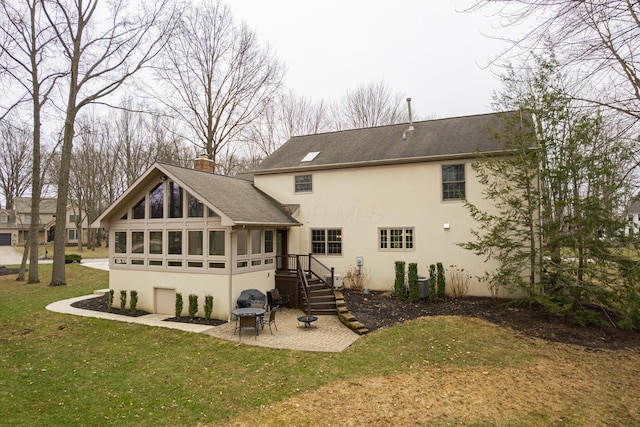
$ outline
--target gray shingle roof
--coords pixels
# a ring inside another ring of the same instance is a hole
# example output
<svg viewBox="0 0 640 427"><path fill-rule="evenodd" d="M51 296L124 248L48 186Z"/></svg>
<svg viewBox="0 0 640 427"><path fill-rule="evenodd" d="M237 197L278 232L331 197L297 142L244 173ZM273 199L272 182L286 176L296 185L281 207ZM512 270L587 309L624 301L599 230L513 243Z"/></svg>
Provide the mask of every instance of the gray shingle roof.
<svg viewBox="0 0 640 427"><path fill-rule="evenodd" d="M403 133L409 128L407 123L401 124L293 137L267 158L256 168L255 174L274 172L278 170L289 169L357 166L361 164L403 162L451 157L482 152L486 153L505 151L500 142L490 137L490 130L500 129L504 123L503 114L520 116L521 112L506 112L415 122L413 131L406 133L407 137L403 140ZM309 152L320 152L311 162L300 162Z"/></svg>
<svg viewBox="0 0 640 427"><path fill-rule="evenodd" d="M18 197L14 199L14 210L18 213L29 213L31 210L31 197ZM56 209L57 199L46 199L42 198L40 202L39 208L40 214L56 214Z"/></svg>
<svg viewBox="0 0 640 427"><path fill-rule="evenodd" d="M195 193L207 204L214 206L238 224L283 224L298 225L299 223L285 212L281 204L254 187L253 183L244 179L230 177L159 163L159 167L163 169L179 183L186 187L188 191Z"/></svg>

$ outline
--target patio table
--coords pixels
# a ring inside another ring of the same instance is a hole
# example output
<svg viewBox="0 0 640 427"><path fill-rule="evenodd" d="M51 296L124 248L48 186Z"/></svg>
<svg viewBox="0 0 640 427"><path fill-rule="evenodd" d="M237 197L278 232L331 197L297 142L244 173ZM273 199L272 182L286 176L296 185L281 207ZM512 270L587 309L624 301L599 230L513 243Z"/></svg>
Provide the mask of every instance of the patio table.
<svg viewBox="0 0 640 427"><path fill-rule="evenodd" d="M238 328L238 318L242 316L251 316L255 317L256 321L265 314L265 309L254 307L247 307L245 308L237 308L231 311L233 315L237 316L236 321L236 326L234 330L234 336L236 331ZM256 327L256 331L259 332L259 328Z"/></svg>

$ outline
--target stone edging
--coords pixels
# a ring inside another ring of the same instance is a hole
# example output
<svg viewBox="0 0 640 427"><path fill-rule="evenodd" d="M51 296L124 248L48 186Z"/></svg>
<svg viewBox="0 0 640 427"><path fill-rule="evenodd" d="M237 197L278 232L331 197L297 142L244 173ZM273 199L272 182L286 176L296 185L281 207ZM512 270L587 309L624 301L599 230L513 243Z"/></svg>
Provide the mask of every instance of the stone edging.
<svg viewBox="0 0 640 427"><path fill-rule="evenodd" d="M343 324L360 335L367 334L369 331L362 323L358 321L354 315L350 313L346 305L343 293L339 291L334 291L336 302L337 313L339 318Z"/></svg>

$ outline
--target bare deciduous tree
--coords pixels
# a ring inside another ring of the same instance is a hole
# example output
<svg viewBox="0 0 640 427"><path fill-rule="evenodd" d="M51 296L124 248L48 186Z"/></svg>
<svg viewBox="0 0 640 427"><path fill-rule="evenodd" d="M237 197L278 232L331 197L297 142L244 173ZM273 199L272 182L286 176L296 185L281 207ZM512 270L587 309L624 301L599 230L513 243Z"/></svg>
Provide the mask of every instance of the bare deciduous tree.
<svg viewBox="0 0 640 427"><path fill-rule="evenodd" d="M32 142L30 133L28 130L15 126L6 120L0 123L0 186L5 199L5 208L12 208L14 199L23 195L31 184L31 160L30 155Z"/></svg>
<svg viewBox="0 0 640 427"><path fill-rule="evenodd" d="M50 286L66 285L65 266L65 236L62 232L65 228L65 216L69 191L69 178L76 117L83 107L104 99L118 90L122 85L151 61L161 49L171 30L174 3L167 0L158 2L137 3L129 9L125 1L119 0L105 4L105 9L98 9L98 0L52 0L43 2L45 15L56 34L56 39L61 48L68 72L67 88L68 92L65 104L65 121L58 179L54 252L54 262Z"/></svg>
<svg viewBox="0 0 640 427"><path fill-rule="evenodd" d="M330 130L330 119L328 109L323 101L315 102L305 97L296 95L292 89L272 98L260 117L251 124L243 135L244 146L254 160L259 160L269 155L282 144L293 136L317 133Z"/></svg>
<svg viewBox="0 0 640 427"><path fill-rule="evenodd" d="M393 93L391 89L383 80L366 85L362 85L350 92L338 103L334 107L334 124L337 129L364 128L400 123L408 121L408 113L405 103L405 97L398 93Z"/></svg>
<svg viewBox="0 0 640 427"><path fill-rule="evenodd" d="M637 58L640 47L640 2L627 0L586 0L582 1L560 0L479 0L468 10L473 11L491 4L503 5L498 14L504 27L535 19L536 25L521 37L513 41L527 55L532 51L547 50L547 42L549 38L562 63L570 65L576 84L572 89L574 96L622 112L636 120L640 120L640 63Z"/></svg>
<svg viewBox="0 0 640 427"><path fill-rule="evenodd" d="M212 161L217 161L228 143L236 138L247 125L260 116L268 99L274 95L281 82L283 72L280 64L272 55L270 50L260 46L254 33L244 25L235 26L229 8L219 1L206 1L195 6L182 17L180 32L168 41L168 49L164 50L162 66L159 75L170 88L171 94L158 94L181 120L189 131L184 137L206 153Z"/></svg>
<svg viewBox="0 0 640 427"><path fill-rule="evenodd" d="M7 66L2 68L3 74L8 74L23 92L18 101L30 101L32 106L33 131L31 141L32 148L31 171L31 222L29 228L29 240L25 245L22 267L18 279L23 280L26 264L26 257L30 250L30 265L28 283L39 283L38 258L39 208L42 188L41 171L41 151L42 113L56 84L57 80L61 75L56 69L56 64L51 64L47 61L52 55L55 36L52 28L42 17L41 1L37 0L24 0L20 2L0 2L3 12L0 27L0 33L5 37L5 42L0 44L0 51L7 60Z"/></svg>

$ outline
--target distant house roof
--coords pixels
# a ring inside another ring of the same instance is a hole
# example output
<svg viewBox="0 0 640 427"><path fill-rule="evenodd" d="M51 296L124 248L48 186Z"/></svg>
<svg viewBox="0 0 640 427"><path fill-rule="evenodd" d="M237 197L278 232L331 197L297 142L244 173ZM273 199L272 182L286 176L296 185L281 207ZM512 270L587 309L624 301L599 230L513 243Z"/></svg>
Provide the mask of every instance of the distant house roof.
<svg viewBox="0 0 640 427"><path fill-rule="evenodd" d="M504 115L511 115L526 121L529 116L516 110L511 112L486 114L416 122L412 131L407 131L409 123L293 137L263 161L254 171L255 175L274 173L288 170L311 169L322 169L392 163L403 163L469 156L475 153L496 153L505 151L501 142L491 137L490 131L501 129L504 125Z"/></svg>
<svg viewBox="0 0 640 427"><path fill-rule="evenodd" d="M223 219L223 225L279 225L288 226L300 224L288 214L289 209L259 190L249 181L161 163L155 163L121 196L93 223L109 222L112 216L125 204L131 203L140 196L138 188L153 180L157 180L159 176L164 175L178 183L182 187L220 215Z"/></svg>
<svg viewBox="0 0 640 427"><path fill-rule="evenodd" d="M640 196L636 196L636 200L631 203L627 210L628 215L629 214L640 214Z"/></svg>
<svg viewBox="0 0 640 427"><path fill-rule="evenodd" d="M0 229L18 228L17 227L16 222L15 211L11 209L0 209L0 215L6 216L7 219L6 222L0 222Z"/></svg>
<svg viewBox="0 0 640 427"><path fill-rule="evenodd" d="M14 199L14 209L18 214L25 213L30 213L31 209L31 197L18 197ZM44 198L40 200L39 211L41 215L48 214L55 215L56 211L56 207L57 199L48 199Z"/></svg>

